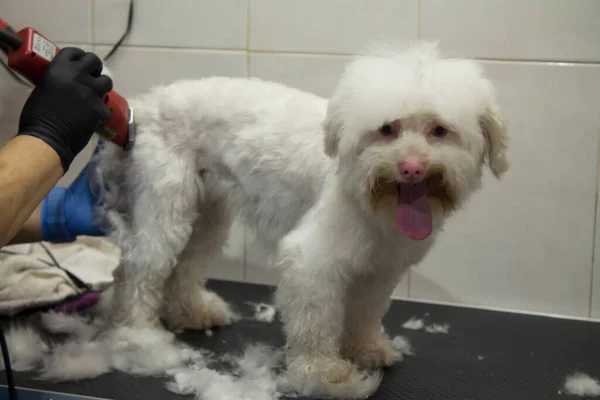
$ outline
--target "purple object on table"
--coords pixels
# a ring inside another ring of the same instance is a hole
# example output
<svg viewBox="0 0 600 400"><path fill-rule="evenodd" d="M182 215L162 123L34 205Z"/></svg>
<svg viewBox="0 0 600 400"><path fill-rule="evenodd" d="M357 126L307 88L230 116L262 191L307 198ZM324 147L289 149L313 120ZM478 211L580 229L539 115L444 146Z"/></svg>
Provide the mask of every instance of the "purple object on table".
<svg viewBox="0 0 600 400"><path fill-rule="evenodd" d="M96 292L90 292L92 293L87 293L76 299L70 302L55 307L55 311L59 312L70 313L76 312L90 307L98 303L101 297L101 294Z"/></svg>

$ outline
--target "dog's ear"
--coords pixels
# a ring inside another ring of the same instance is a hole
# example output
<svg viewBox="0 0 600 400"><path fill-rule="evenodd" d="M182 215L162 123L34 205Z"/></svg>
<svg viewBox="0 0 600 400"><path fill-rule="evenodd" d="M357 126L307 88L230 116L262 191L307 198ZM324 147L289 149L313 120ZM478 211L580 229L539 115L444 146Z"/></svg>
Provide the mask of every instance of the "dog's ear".
<svg viewBox="0 0 600 400"><path fill-rule="evenodd" d="M323 125L324 133L324 150L326 155L332 158L337 156L340 136L341 131L343 123L332 111L329 108Z"/></svg>
<svg viewBox="0 0 600 400"><path fill-rule="evenodd" d="M499 112L499 107L492 102L486 109L484 113L480 118L480 126L486 141L487 148L486 155L487 161L490 168L494 175L498 178L509 169L509 163L507 157L508 144L509 140L506 124L502 119Z"/></svg>

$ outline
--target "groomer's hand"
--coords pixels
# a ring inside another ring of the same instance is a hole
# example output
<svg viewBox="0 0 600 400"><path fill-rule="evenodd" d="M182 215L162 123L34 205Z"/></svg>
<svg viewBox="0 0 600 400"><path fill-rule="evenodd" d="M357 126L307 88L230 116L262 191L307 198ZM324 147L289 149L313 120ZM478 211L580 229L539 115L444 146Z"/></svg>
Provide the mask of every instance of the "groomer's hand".
<svg viewBox="0 0 600 400"><path fill-rule="evenodd" d="M102 97L112 89L112 81L107 75L101 75L102 61L96 55L77 48L64 48L55 57L24 105L20 118L18 135L29 135L39 138L47 144L59 155L64 173L68 170L75 156L83 150L98 127L110 118L110 112L103 102Z"/></svg>
<svg viewBox="0 0 600 400"><path fill-rule="evenodd" d="M69 187L54 187L50 191L8 244L31 243L42 241L57 243L66 243L75 241L79 235L92 236L106 236L98 225L104 225L105 221L99 221L96 215L95 210L98 204L98 200L92 190L94 179L95 155L104 143L100 138L91 159Z"/></svg>
<svg viewBox="0 0 600 400"><path fill-rule="evenodd" d="M92 236L105 236L98 226L94 210L97 204L97 197L92 193L91 186L95 159L93 155L90 161L68 188L54 187L41 203L41 216L42 240L57 243L74 242L79 235ZM104 141L100 140L94 152L94 156Z"/></svg>

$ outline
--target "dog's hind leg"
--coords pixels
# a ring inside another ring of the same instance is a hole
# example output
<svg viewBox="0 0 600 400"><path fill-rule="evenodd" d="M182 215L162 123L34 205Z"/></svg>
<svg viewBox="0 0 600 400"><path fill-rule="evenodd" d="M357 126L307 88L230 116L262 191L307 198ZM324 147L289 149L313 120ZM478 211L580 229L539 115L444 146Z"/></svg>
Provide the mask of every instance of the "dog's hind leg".
<svg viewBox="0 0 600 400"><path fill-rule="evenodd" d="M227 303L215 293L207 290L204 286L204 277L209 261L220 252L226 240L231 219L225 213L224 206L215 203L210 207L206 207L206 202L202 207L202 214L194 226L194 230L187 246L184 250L172 274L167 281L161 313L169 328L176 330L189 329L204 329L216 326L229 325L232 321L232 313Z"/></svg>
<svg viewBox="0 0 600 400"><path fill-rule="evenodd" d="M129 233L118 235L117 241L122 251L121 262L115 273L114 307L112 321L114 326L142 327L147 326L154 327L159 326L159 310L162 303L162 295L165 282L171 273L179 256L186 246L192 233L192 227L197 217L197 205L201 192L201 185L193 155L173 154L160 140L155 142L146 141L136 145L132 151L132 164L128 180L131 202L129 209L131 219Z"/></svg>
<svg viewBox="0 0 600 400"><path fill-rule="evenodd" d="M121 250L121 262L114 274L114 297L109 329L102 338L107 347L113 368L129 373L147 375L163 373L167 369L177 367L191 356L175 340L175 336L163 328L160 322L160 311L165 283L188 242L198 215L198 203L203 194L203 185L198 173L194 151L184 148L172 149L165 138L141 135L128 156L128 169L122 184L121 197L127 199L127 203L124 221L113 234Z"/></svg>

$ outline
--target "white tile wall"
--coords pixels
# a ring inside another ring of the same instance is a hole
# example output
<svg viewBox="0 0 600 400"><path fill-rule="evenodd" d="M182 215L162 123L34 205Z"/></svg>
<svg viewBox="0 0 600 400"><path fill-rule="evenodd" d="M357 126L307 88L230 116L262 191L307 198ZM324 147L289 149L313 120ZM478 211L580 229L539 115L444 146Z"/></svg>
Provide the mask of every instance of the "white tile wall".
<svg viewBox="0 0 600 400"><path fill-rule="evenodd" d="M91 0L46 0L42 1L36 0L0 0L0 11L2 18L17 30L27 27L32 27L38 30L53 41L86 44L92 43L91 30Z"/></svg>
<svg viewBox="0 0 600 400"><path fill-rule="evenodd" d="M246 49L247 15L247 0L221 0L217 1L201 0L179 0L175 1L159 0L137 0L134 11L134 26L126 43L133 45L172 47L242 49ZM113 44L119 39L126 26L129 4L129 0L96 0L94 4L94 32L96 44Z"/></svg>
<svg viewBox="0 0 600 400"><path fill-rule="evenodd" d="M244 279L249 282L256 283L277 284L279 277L278 272L268 267L271 254L272 256L272 251L261 244L257 239L252 230L246 228L245 235L245 252Z"/></svg>
<svg viewBox="0 0 600 400"><path fill-rule="evenodd" d="M380 39L391 41L411 41L418 38L438 40L445 54L485 59L483 65L496 84L512 135L512 168L501 183L487 176L485 187L475 196L466 211L455 215L434 251L399 283L395 296L577 316L600 316L600 214L595 210L599 184L600 116L600 23L600 0L489 0L480 2L465 0L343 0L288 2L273 0L178 0L137 0L132 34L110 64L117 90L130 97L154 85L178 79L214 75L250 76L278 81L328 97L349 55ZM128 0L0 0L1 15L17 27L33 25L54 40L88 46L103 56L123 32L127 16ZM211 277L276 284L278 275L265 268L270 255L237 220L222 256L210 263ZM20 106L28 94L0 70L0 138L7 140L15 129ZM62 183L67 184L78 172L76 167ZM84 153L76 165L83 166L87 157Z"/></svg>
<svg viewBox="0 0 600 400"><path fill-rule="evenodd" d="M452 55L467 56L500 59L518 59L564 61L600 61L600 48L596 39L600 36L600 25L597 20L600 13L600 2L593 0L489 0L481 1L459 0L422 0L420 26L420 34L422 38L436 40L441 39L442 49Z"/></svg>
<svg viewBox="0 0 600 400"><path fill-rule="evenodd" d="M300 88L327 97L331 95L333 91L338 78L342 72L349 58L348 56L319 55L264 53L250 53L249 70L250 76L268 80L282 82L291 86Z"/></svg>
<svg viewBox="0 0 600 400"><path fill-rule="evenodd" d="M589 313L590 292L598 154L600 142L600 66L560 66L547 64L504 62L484 62L487 73L496 83L505 114L510 123L512 167L500 183L489 177L485 186L475 197L464 213L456 216L445 230L437 246L422 265L412 275L410 291L412 297L464 302L489 306L503 305L508 308L518 308L523 304L533 311L585 316Z"/></svg>
<svg viewBox="0 0 600 400"><path fill-rule="evenodd" d="M240 281L244 279L245 247L245 232L244 228L237 219L231 227L227 242L223 248L222 254L210 261L208 273L211 278L235 281Z"/></svg>
<svg viewBox="0 0 600 400"><path fill-rule="evenodd" d="M109 67L114 74L115 89L124 96L134 96L153 86L171 82L178 79L187 79L213 75L246 76L246 54L241 51L229 51L159 48L124 47L110 59ZM111 46L98 45L94 47L97 54L102 57L110 51Z"/></svg>
<svg viewBox="0 0 600 400"><path fill-rule="evenodd" d="M371 0L332 0L324 1L318 0L290 1L268 0L250 0L250 49L287 52L334 53L352 53L361 50L375 40L382 38L389 40L408 40L417 38L418 14L418 0L382 0L375 3Z"/></svg>
<svg viewBox="0 0 600 400"><path fill-rule="evenodd" d="M14 80L4 69L0 69L0 145L3 145L17 133L19 119L21 110L31 90L28 86L24 86Z"/></svg>

